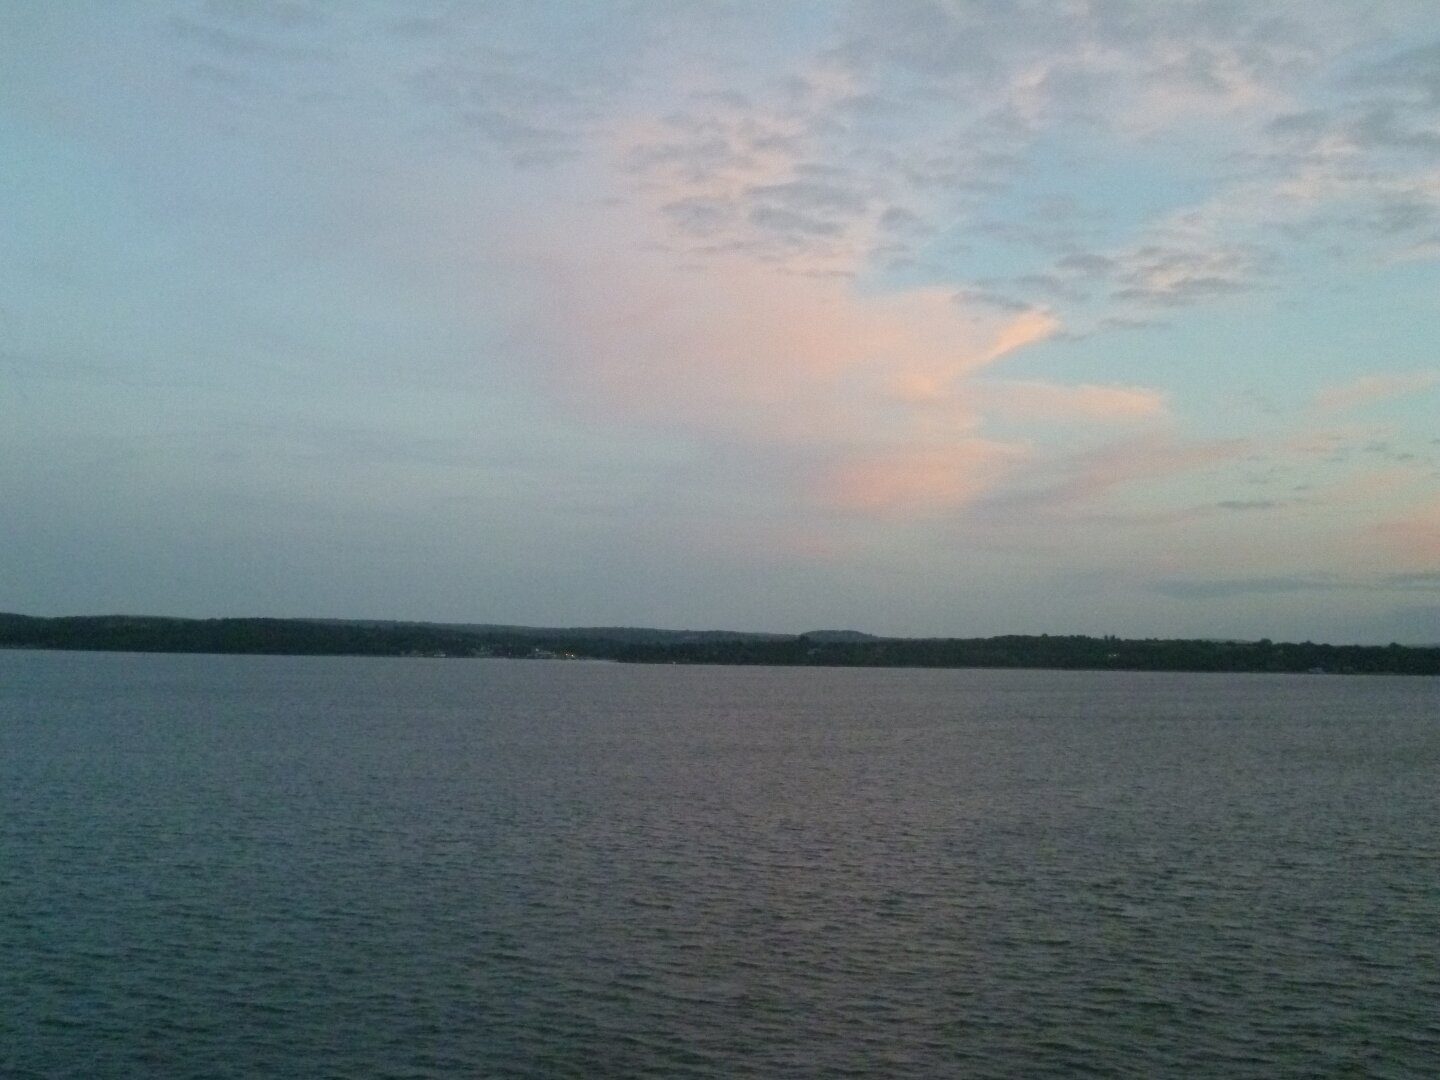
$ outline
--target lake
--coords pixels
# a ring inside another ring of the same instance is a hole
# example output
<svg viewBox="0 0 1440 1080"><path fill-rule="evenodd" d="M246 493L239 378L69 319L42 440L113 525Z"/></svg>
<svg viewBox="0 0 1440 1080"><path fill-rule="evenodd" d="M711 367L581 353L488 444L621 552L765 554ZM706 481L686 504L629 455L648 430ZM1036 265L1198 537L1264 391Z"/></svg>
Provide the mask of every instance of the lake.
<svg viewBox="0 0 1440 1080"><path fill-rule="evenodd" d="M0 1077L95 1077L1431 1077L1440 1062L1440 680L1423 678L641 666L581 662L144 655L0 651Z"/></svg>

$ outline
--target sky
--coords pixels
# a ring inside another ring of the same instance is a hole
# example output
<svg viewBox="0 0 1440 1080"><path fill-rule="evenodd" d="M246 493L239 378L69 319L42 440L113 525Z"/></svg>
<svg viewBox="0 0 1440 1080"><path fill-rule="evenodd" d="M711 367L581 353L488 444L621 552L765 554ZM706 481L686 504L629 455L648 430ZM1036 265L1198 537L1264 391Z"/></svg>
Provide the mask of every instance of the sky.
<svg viewBox="0 0 1440 1080"><path fill-rule="evenodd" d="M485 0L0 0L0 609L30 614L254 615L801 631L836 627L907 636L1068 633L1357 642L1440 643L1440 6L1429 0Z"/></svg>

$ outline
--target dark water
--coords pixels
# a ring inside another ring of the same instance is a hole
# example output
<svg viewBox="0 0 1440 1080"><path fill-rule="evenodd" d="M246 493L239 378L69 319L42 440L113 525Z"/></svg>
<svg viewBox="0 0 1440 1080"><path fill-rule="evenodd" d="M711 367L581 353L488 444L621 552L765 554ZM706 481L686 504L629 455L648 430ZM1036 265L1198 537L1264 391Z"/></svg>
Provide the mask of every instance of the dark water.
<svg viewBox="0 0 1440 1080"><path fill-rule="evenodd" d="M0 651L0 1076L19 1077L1429 1077L1440 1075L1440 680L1373 678L639 667L587 663L148 656Z"/></svg>

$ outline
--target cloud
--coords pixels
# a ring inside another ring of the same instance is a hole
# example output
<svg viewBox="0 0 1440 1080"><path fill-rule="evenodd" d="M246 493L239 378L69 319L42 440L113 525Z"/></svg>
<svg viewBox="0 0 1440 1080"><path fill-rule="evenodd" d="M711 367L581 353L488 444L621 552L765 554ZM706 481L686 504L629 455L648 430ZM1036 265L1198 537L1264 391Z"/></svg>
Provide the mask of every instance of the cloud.
<svg viewBox="0 0 1440 1080"><path fill-rule="evenodd" d="M1388 561L1415 568L1414 572L1428 575L1436 565L1440 565L1440 502L1434 502L1378 522L1368 530L1364 538L1367 545L1378 549Z"/></svg>
<svg viewBox="0 0 1440 1080"><path fill-rule="evenodd" d="M1118 531L1183 526L1215 512L1209 507L1156 505L1146 500L1146 494L1188 476L1205 475L1254 455L1257 444L1245 439L1189 440L1161 427L1080 449L1064 448L1033 456L1009 474L1005 484L975 500L965 513L967 525L1006 543L1022 543L1029 547L1068 547L1078 542L1080 527L1096 527L1113 536Z"/></svg>
<svg viewBox="0 0 1440 1080"><path fill-rule="evenodd" d="M844 224L814 215L787 209L763 205L752 208L747 215L748 222L783 247L802 247L817 237L838 238L844 234Z"/></svg>
<svg viewBox="0 0 1440 1080"><path fill-rule="evenodd" d="M612 150L621 175L629 179L628 197L649 208L659 207L675 229L663 240L671 250L691 258L736 253L801 272L858 274L884 235L892 248L922 224L915 214L897 208L884 197L893 184L873 169L857 171L828 133L838 101L847 95L847 82L822 62L813 62L801 74L775 87L760 100L702 91L691 92L682 108L660 117L642 114L619 126Z"/></svg>
<svg viewBox="0 0 1440 1080"><path fill-rule="evenodd" d="M1229 599L1246 596L1315 592L1327 592L1358 587L1327 575L1285 575L1268 577L1217 579L1159 580L1149 583L1148 587L1153 591L1176 599L1193 600Z"/></svg>
<svg viewBox="0 0 1440 1080"><path fill-rule="evenodd" d="M512 340L529 343L531 377L544 394L590 422L683 437L704 456L719 456L776 494L819 508L880 517L934 516L991 496L1043 459L1036 434L1053 444L1062 424L1094 431L1162 420L1168 408L1167 395L1151 387L996 378L995 367L1012 355L1059 332L1059 322L1046 311L975 301L942 285L882 291L861 289L849 278L799 274L743 251L711 249L678 271L672 231L691 227L638 214L633 206L616 205L603 215L582 214L547 223L540 233L517 221L509 244L532 249L529 258L542 268ZM1178 468L1209 459L1211 451L1147 444L1136 449L1137 460ZM986 430L999 421L1008 425L1003 438Z"/></svg>
<svg viewBox="0 0 1440 1080"><path fill-rule="evenodd" d="M678 226L669 243L691 255L739 251L805 272L852 274L923 263L939 233L989 229L1015 248L1047 250L1054 260L1015 274L1015 288L992 276L988 291L1024 303L1033 294L1081 304L1087 280L1111 279L1110 308L1094 320L1132 317L1130 310L1218 302L1266 281L1273 229L1330 220L1373 234L1394 257L1421 258L1432 249L1437 188L1421 160L1386 156L1423 150L1435 138L1432 45L1410 46L1336 78L1350 54L1367 55L1379 33L1427 27L1424 5L1392 4L1383 19L1339 0L1316 0L1301 16L1277 5L956 4L859 2L815 22L805 46L773 44L755 4L582 6L542 1L462 7L383 3L344 18L322 4L234 2L179 8L172 30L193 54L190 68L237 84L265 73L305 111L320 99L366 102L377 121L415 124L415 103L428 126L445 125L523 167L546 167L607 151L634 184L629 193ZM1026 179L1059 145L1083 167L1087 156L1135 147L1159 134L1183 139L1194 161L1172 173L1212 174L1187 234L1152 216L1127 238L1101 237L1096 206L1071 192L1026 192ZM297 82L283 72L305 61L325 74ZM984 216L994 196L1013 198L1013 214ZM367 41L367 29L389 37L383 63Z"/></svg>
<svg viewBox="0 0 1440 1080"><path fill-rule="evenodd" d="M859 3L815 23L805 46L770 44L754 5L606 5L594 10L538 1L465 7L386 4L345 19L321 5L224 3L182 9L175 31L203 61L191 66L236 80L323 57L326 76L289 84L294 97L374 101L376 119L416 116L491 148L517 167L550 167L579 159L617 171L606 195L635 201L674 226L663 242L685 259L739 253L799 272L855 276L934 265L936 240L988 234L1031 264L1010 276L950 274L951 282L1015 305L1037 306L1032 297L1079 307L1105 282L1107 308L1086 315L1099 330L1147 312L1223 301L1269 282L1275 268L1274 229L1337 221L1373 236L1396 258L1423 258L1432 249L1437 190L1417 161L1390 161L1384 156L1427 137L1428 47L1405 49L1336 81L1335 66L1376 37L1376 20L1335 1L1308 5L1304 19L1272 5L1118 5ZM1130 151L1158 134L1183 138L1195 160L1162 180L1216 173L1197 203L1115 234L1087 192L1027 191L1027 179L1058 147L1083 168L1089 155ZM388 64L377 65L356 26L384 29L390 38ZM1387 13L1395 26L1424 23L1423 9L1406 4Z"/></svg>
<svg viewBox="0 0 1440 1080"><path fill-rule="evenodd" d="M295 41L293 31L313 29L322 25L323 16L295 5L292 17L272 19L246 19L242 9L209 22L177 15L170 20L170 29L181 40L197 45L223 59L241 62L255 60L300 63L333 59L333 54L328 50ZM235 9L235 5L226 5L226 10Z"/></svg>
<svg viewBox="0 0 1440 1080"><path fill-rule="evenodd" d="M1134 250L1110 256L1116 265L1112 275L1119 286L1112 294L1112 299L1162 306L1186 306L1230 295L1252 287L1267 261L1266 253L1253 247L1235 246L1213 248L1147 245Z"/></svg>
<svg viewBox="0 0 1440 1080"><path fill-rule="evenodd" d="M1223 500L1214 505L1221 509L1232 511L1246 512L1278 509L1290 504L1284 501L1265 499L1267 500Z"/></svg>
<svg viewBox="0 0 1440 1080"><path fill-rule="evenodd" d="M1411 48L1403 49L1378 62L1361 67L1352 78L1357 85L1394 91L1415 104L1421 105L1440 106L1440 40Z"/></svg>
<svg viewBox="0 0 1440 1080"><path fill-rule="evenodd" d="M1315 411L1324 414L1334 414L1349 411L1399 397L1425 391L1440 384L1440 372L1415 372L1400 374L1367 375L1344 383L1326 387L1316 394L1312 406Z"/></svg>
<svg viewBox="0 0 1440 1080"><path fill-rule="evenodd" d="M822 506L867 513L914 515L937 511L951 511L968 503L1001 480L1012 465L1028 456L1026 449L1019 445L980 439L968 439L937 447L917 446L874 452L834 463L820 471L817 494Z"/></svg>
<svg viewBox="0 0 1440 1080"><path fill-rule="evenodd" d="M1196 600L1228 599L1251 596L1320 592L1399 592L1440 589L1440 574L1428 573L1402 574L1372 574L1360 576L1343 576L1331 573L1311 573L1237 578L1156 579L1146 584L1148 589L1177 599Z"/></svg>
<svg viewBox="0 0 1440 1080"><path fill-rule="evenodd" d="M972 386L977 404L988 413L1030 419L1056 420L1076 417L1119 420L1152 419L1164 416L1167 411L1167 397L1163 392L1150 388L1086 384L1068 385L1032 380L976 379Z"/></svg>
<svg viewBox="0 0 1440 1080"><path fill-rule="evenodd" d="M975 192L1014 165L1012 129L993 114L975 113L971 121L990 132L976 149L960 130L932 140L946 113L928 109L913 126L886 111L887 91L832 54L800 54L787 72L727 85L735 70L698 64L683 74L636 48L624 54L641 62L628 73L569 32L555 46L537 31L568 15L542 4L533 13L445 11L389 21L396 55L386 85L433 118L499 149L512 164L547 168L535 194L507 201L477 193L478 210L458 205L457 239L435 238L447 248L464 244L512 253L513 280L483 316L501 320L513 359L504 370L585 423L689 441L698 453L734 463L769 458L776 466L757 481L825 507L875 514L927 513L972 502L1033 456L1029 437L1014 430L1062 421L1100 426L1159 418L1166 410L1165 395L1146 387L974 377L1016 351L1060 333L1060 320L1047 309L964 286L877 287L862 282L880 262L924 245L949 206L950 183ZM867 123L901 123L899 140L877 139ZM584 199L558 206L548 194L582 190ZM1002 419L1009 426L1003 439L984 430ZM665 15L667 35L690 17Z"/></svg>
<svg viewBox="0 0 1440 1080"><path fill-rule="evenodd" d="M1402 573L1386 575L1383 580L1386 585L1403 588L1440 589L1440 571L1420 571L1422 572Z"/></svg>
<svg viewBox="0 0 1440 1080"><path fill-rule="evenodd" d="M846 279L797 275L735 256L713 257L687 274L668 271L665 255L616 248L614 261L596 257L549 274L518 337L535 342L536 375L548 391L594 419L683 433L708 444L780 448L815 465L826 493L864 486L834 477L878 474L886 462L911 460L933 479L920 486L959 493L970 489L954 475L954 469L978 464L994 449L973 435L984 418L984 395L974 389L972 375L1053 331L1054 321L1031 312L1005 314L963 311L945 288L918 289L886 294L859 294Z"/></svg>
<svg viewBox="0 0 1440 1080"><path fill-rule="evenodd" d="M1020 312L1034 309L1034 305L1027 301L1018 299L984 288L973 286L963 286L955 291L954 296L957 303L968 306L975 306L979 305L998 309L1003 311Z"/></svg>

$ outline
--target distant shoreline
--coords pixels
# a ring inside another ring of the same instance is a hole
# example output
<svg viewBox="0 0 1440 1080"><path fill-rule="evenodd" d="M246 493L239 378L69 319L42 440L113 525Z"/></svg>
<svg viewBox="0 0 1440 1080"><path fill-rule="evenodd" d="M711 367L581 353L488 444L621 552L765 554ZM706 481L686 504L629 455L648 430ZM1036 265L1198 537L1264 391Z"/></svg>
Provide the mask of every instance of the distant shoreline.
<svg viewBox="0 0 1440 1080"><path fill-rule="evenodd" d="M795 635L717 631L678 631L622 627L557 628L351 620L237 618L187 619L147 616L38 617L0 613L0 648L177 653L603 660L633 663L906 668L957 668L1440 675L1440 646L1382 646L1195 639L1130 639L1076 635L1007 635L982 638L884 638L852 631L816 631Z"/></svg>

